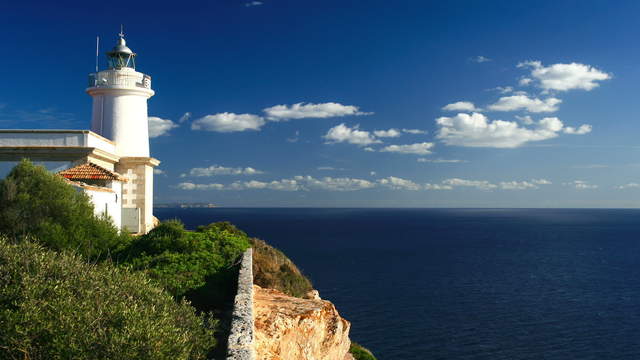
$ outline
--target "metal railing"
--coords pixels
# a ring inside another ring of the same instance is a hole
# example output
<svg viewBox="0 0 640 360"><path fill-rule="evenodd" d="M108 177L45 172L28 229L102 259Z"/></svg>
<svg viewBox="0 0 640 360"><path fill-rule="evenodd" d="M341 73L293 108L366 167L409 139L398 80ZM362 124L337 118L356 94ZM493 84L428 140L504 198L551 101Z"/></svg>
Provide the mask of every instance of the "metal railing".
<svg viewBox="0 0 640 360"><path fill-rule="evenodd" d="M151 87L151 76L133 71L106 70L96 73L89 74L88 87L134 87L150 89Z"/></svg>

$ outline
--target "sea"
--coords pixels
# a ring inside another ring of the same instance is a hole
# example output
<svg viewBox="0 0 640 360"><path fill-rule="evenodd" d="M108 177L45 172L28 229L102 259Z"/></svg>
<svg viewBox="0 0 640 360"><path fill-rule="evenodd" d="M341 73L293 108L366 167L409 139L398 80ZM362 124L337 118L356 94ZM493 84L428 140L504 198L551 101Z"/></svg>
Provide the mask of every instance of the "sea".
<svg viewBox="0 0 640 360"><path fill-rule="evenodd" d="M202 209L158 208L154 213L161 219L179 218L190 228L217 221L230 221L252 236L260 238L282 250L310 277L322 298L333 302L342 316L351 322L351 339L372 350L379 360L482 359L640 359L640 210L606 209L367 209L287 208L220 208Z"/></svg>

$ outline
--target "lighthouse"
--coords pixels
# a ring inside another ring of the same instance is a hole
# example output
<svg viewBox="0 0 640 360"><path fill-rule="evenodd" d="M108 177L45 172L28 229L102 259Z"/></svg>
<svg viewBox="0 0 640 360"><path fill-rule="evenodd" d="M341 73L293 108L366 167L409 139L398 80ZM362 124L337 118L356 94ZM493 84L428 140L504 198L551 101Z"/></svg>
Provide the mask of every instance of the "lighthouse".
<svg viewBox="0 0 640 360"><path fill-rule="evenodd" d="M85 90L93 98L91 131L113 142L115 146L115 153L120 159L115 165L115 171L129 180L123 184L122 195L122 222L132 228L136 228L133 224L138 223L138 232L147 233L153 226L153 168L159 164L158 160L150 157L147 102L155 93L151 88L151 77L136 70L136 54L127 45L123 32L121 30L116 44L111 51L107 51L108 68L89 75L89 87Z"/></svg>
<svg viewBox="0 0 640 360"><path fill-rule="evenodd" d="M153 168L161 162L150 156L147 102L153 95L150 76L136 71L136 54L128 47L121 29L115 47L107 53L108 69L89 74L89 82L86 92L93 98L91 130L7 129L0 129L0 161L18 161L24 158L39 161L62 163L62 170L57 173L78 190L87 194L94 206L95 215L107 215L117 228L130 233L143 234L151 230L157 221L153 216Z"/></svg>

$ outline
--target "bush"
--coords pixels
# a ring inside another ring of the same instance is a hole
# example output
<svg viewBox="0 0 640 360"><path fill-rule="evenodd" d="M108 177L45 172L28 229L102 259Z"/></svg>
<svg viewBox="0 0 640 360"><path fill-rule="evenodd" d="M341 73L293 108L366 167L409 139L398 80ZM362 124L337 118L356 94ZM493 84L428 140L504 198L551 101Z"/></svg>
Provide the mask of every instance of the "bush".
<svg viewBox="0 0 640 360"><path fill-rule="evenodd" d="M186 292L202 288L208 283L216 280L221 275L230 270L237 259L251 245L246 235L228 223L224 224L212 224L200 228L196 233L185 230L183 224L177 220L172 220L161 224L147 234L134 239L128 247L119 254L119 260L130 265L133 269L144 271L172 294L177 297L184 296ZM233 287L233 284L224 283L214 287L217 293ZM215 290L212 296L217 295Z"/></svg>
<svg viewBox="0 0 640 360"><path fill-rule="evenodd" d="M77 191L60 177L49 172L43 166L36 166L27 160L22 160L0 183L0 234L4 234L14 240L30 236L36 239L44 245L55 250L74 249L84 256L89 258L108 257L110 252L125 245L130 237L126 234L120 234L108 217L95 217L93 207L87 195Z"/></svg>
<svg viewBox="0 0 640 360"><path fill-rule="evenodd" d="M132 273L115 267L107 261L97 265L88 264L76 255L49 251L34 243L24 242L14 245L0 238L0 359L202 359L215 344L212 327L214 323L203 316L197 316L191 306L185 301L176 303L172 297L150 283L143 273Z"/></svg>
<svg viewBox="0 0 640 360"><path fill-rule="evenodd" d="M369 350L354 342L352 342L350 348L349 352L352 354L355 360L377 360L376 358Z"/></svg>
<svg viewBox="0 0 640 360"><path fill-rule="evenodd" d="M261 239L251 239L251 243L253 248L253 264L254 284L258 285L264 288L272 288L294 297L302 297L313 289L311 281L303 275L301 271L296 266L286 255L279 250L269 245Z"/></svg>

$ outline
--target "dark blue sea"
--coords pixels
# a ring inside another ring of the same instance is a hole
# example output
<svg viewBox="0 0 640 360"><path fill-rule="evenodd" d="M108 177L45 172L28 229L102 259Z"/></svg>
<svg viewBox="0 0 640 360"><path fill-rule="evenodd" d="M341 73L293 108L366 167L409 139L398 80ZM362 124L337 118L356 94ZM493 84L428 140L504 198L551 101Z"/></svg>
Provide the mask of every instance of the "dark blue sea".
<svg viewBox="0 0 640 360"><path fill-rule="evenodd" d="M287 253L312 280L322 297L335 303L342 316L352 322L351 338L371 349L380 360L475 359L640 359L640 210L507 209L294 209L215 208L211 209L155 209L160 219L179 218L190 228L216 221L229 220L252 236L262 238Z"/></svg>

